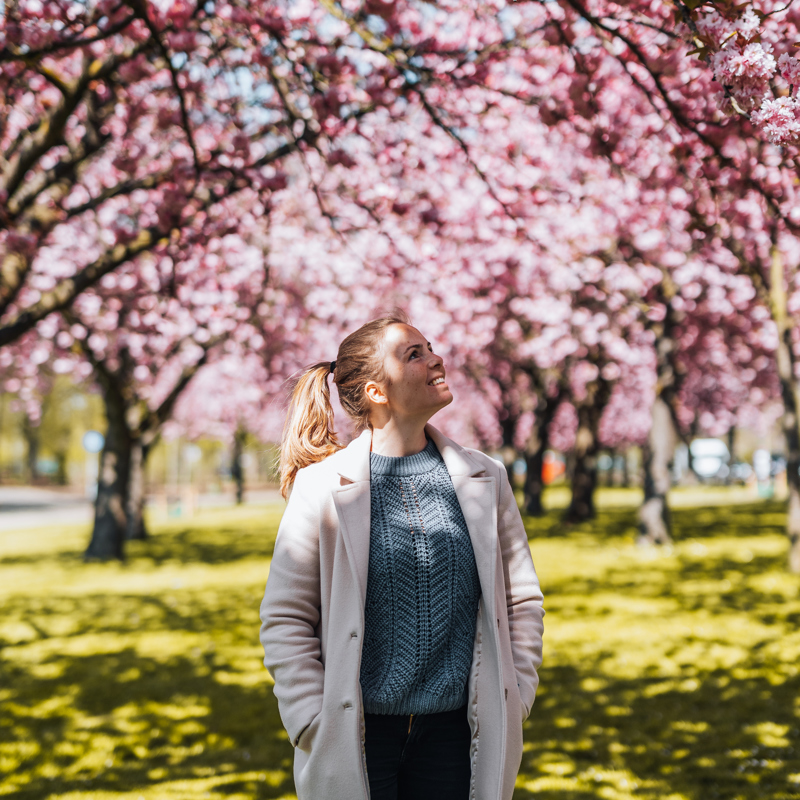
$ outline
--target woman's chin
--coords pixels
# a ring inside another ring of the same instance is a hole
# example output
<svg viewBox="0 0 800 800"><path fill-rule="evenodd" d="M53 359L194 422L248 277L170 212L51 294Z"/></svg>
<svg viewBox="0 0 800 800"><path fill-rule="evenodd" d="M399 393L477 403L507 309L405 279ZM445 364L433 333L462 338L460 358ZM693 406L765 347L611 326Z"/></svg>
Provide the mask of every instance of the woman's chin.
<svg viewBox="0 0 800 800"><path fill-rule="evenodd" d="M443 408L453 402L454 398L452 392L448 389L444 392L440 401L439 408Z"/></svg>

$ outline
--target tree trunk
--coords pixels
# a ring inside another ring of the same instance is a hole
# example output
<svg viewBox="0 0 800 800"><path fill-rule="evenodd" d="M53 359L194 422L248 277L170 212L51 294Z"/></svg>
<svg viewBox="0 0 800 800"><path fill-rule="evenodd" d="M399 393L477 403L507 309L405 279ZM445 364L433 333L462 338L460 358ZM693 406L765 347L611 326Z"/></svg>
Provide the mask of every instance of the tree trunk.
<svg viewBox="0 0 800 800"><path fill-rule="evenodd" d="M527 514L537 517L543 516L545 512L542 501L544 486L543 476L544 458L545 453L549 448L549 439L550 427L560 401L560 395L547 399L542 392L537 399L536 416L534 426L526 448L525 458L526 464L526 474L523 492L524 496L524 507Z"/></svg>
<svg viewBox="0 0 800 800"><path fill-rule="evenodd" d="M675 446L675 435L671 413L667 404L660 396L655 399L652 410L652 424L647 443L642 448L644 479L644 501L638 512L640 534L638 540L639 544L665 544L671 542L671 523L667 500L672 478L671 469Z"/></svg>
<svg viewBox="0 0 800 800"><path fill-rule="evenodd" d="M736 428L734 424L729 430L727 434L727 445L729 452L728 473L725 479L725 484L730 486L733 482L733 472L732 468L735 460L734 453L735 448Z"/></svg>
<svg viewBox="0 0 800 800"><path fill-rule="evenodd" d="M507 478L512 489L513 492L516 489L515 482L514 465L516 458L511 458L513 459L504 463L507 475Z"/></svg>
<svg viewBox="0 0 800 800"><path fill-rule="evenodd" d="M65 451L60 451L55 454L57 465L57 469L56 480L58 485L65 486L69 483L69 478L67 470L68 453Z"/></svg>
<svg viewBox="0 0 800 800"><path fill-rule="evenodd" d="M127 520L126 539L131 540L145 540L148 536L144 518L144 510L146 498L145 489L145 466L150 447L145 445L140 438L132 440L129 481L129 492L127 510Z"/></svg>
<svg viewBox="0 0 800 800"><path fill-rule="evenodd" d="M791 426L791 431L785 430L788 451L787 466L788 505L787 510L787 532L790 543L788 558L788 566L791 573L800 574L800 478L798 471L800 467L800 444L797 433L797 424Z"/></svg>
<svg viewBox="0 0 800 800"><path fill-rule="evenodd" d="M607 487L612 486L613 474L612 476L613 466L613 457L609 456L608 450L601 454L598 458L598 486ZM601 471L599 465L603 455L604 455L610 458L612 466L609 468Z"/></svg>
<svg viewBox="0 0 800 800"><path fill-rule="evenodd" d="M31 484L35 484L38 480L39 476L38 468L39 446L39 427L33 424L26 414L23 416L22 433L27 445L26 462L26 481Z"/></svg>
<svg viewBox="0 0 800 800"><path fill-rule="evenodd" d="M565 523L574 524L593 519L596 514L594 495L598 480L597 463L598 446L594 423L599 417L599 413L592 413L593 409L583 409L579 410L579 423L575 445L571 460L570 478L572 491L571 501L564 518Z"/></svg>
<svg viewBox="0 0 800 800"><path fill-rule="evenodd" d="M800 434L798 430L798 412L800 408L792 366L790 333L787 329L785 336L779 340L777 355L784 411L782 423L786 446L786 466L788 497L786 530L790 543L788 559L789 570L794 573L800 573Z"/></svg>
<svg viewBox="0 0 800 800"><path fill-rule="evenodd" d="M570 503L564 518L565 523L575 524L594 519L596 512L594 501L594 493L597 487L597 459L595 454L584 454L573 456L571 480L572 495Z"/></svg>
<svg viewBox="0 0 800 800"><path fill-rule="evenodd" d="M787 300L784 282L784 271L782 257L777 247L773 247L770 279L770 298L774 320L778 329L778 345L776 353L777 369L779 377L784 408L782 423L786 446L786 461L788 497L786 529L790 544L788 558L789 571L800 574L800 418L800 399L795 372L795 362L792 339L792 330L787 310Z"/></svg>
<svg viewBox="0 0 800 800"><path fill-rule="evenodd" d="M95 518L91 539L85 554L86 559L108 560L124 558L124 543L127 527L128 494L132 441L125 419L125 408L122 399L105 391L105 407L108 425L100 461L97 496L95 503Z"/></svg>
<svg viewBox="0 0 800 800"><path fill-rule="evenodd" d="M526 454L526 474L524 488L524 511L529 515L537 517L543 516L545 512L542 501L544 485L543 478L544 456L547 446L540 445L531 453Z"/></svg>
<svg viewBox="0 0 800 800"><path fill-rule="evenodd" d="M502 448L501 453L506 471L508 480L513 490L515 488L514 463L516 459L516 451L514 445L514 437L518 421L518 418L507 412L505 418L500 420L502 440Z"/></svg>
<svg viewBox="0 0 800 800"><path fill-rule="evenodd" d="M236 485L236 501L237 505L243 504L244 500L245 476L244 472L243 457L246 435L246 431L242 428L238 428L234 436L234 440L231 473Z"/></svg>

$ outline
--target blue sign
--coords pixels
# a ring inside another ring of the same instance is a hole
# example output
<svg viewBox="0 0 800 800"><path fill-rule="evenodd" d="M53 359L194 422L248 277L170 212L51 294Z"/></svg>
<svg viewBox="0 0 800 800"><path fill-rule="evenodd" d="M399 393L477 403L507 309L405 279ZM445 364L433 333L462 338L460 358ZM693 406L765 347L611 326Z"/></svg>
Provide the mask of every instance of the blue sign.
<svg viewBox="0 0 800 800"><path fill-rule="evenodd" d="M85 450L89 453L98 453L103 449L104 443L104 436L100 433L91 429L85 433L82 440L82 444Z"/></svg>

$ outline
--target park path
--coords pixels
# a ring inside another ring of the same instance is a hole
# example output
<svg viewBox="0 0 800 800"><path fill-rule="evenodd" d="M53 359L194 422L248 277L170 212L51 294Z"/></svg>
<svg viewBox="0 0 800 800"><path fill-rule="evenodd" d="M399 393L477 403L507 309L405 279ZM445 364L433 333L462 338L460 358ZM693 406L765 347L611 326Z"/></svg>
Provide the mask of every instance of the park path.
<svg viewBox="0 0 800 800"><path fill-rule="evenodd" d="M89 524L93 517L93 502L82 493L70 490L25 486L0 486L0 532L45 527L56 525ZM210 493L197 496L195 503L197 509L204 509L231 506L235 503L232 493ZM277 503L281 498L277 490L249 490L245 496L248 504Z"/></svg>
<svg viewBox="0 0 800 800"><path fill-rule="evenodd" d="M0 532L23 529L41 527L57 524L88 524L92 518L93 507L90 499L78 492L26 486L0 486Z"/></svg>

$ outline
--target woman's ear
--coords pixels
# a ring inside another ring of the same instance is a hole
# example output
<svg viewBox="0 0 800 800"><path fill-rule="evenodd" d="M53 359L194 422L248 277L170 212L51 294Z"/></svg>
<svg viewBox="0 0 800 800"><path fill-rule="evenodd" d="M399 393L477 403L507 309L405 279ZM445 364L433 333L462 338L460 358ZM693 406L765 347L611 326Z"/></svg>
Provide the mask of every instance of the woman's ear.
<svg viewBox="0 0 800 800"><path fill-rule="evenodd" d="M365 392L369 400L374 403L383 405L388 403L388 398L381 386L374 382L368 382L365 386Z"/></svg>

